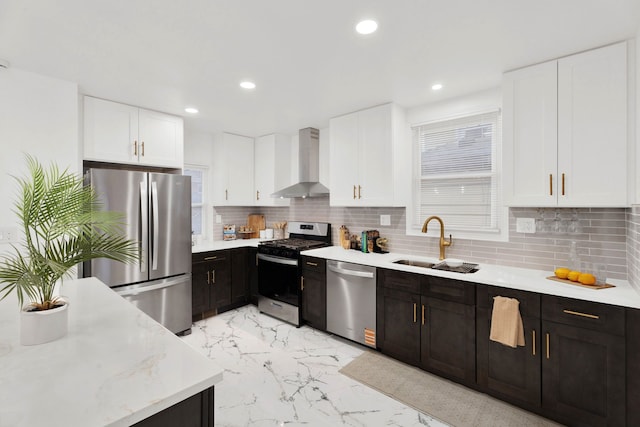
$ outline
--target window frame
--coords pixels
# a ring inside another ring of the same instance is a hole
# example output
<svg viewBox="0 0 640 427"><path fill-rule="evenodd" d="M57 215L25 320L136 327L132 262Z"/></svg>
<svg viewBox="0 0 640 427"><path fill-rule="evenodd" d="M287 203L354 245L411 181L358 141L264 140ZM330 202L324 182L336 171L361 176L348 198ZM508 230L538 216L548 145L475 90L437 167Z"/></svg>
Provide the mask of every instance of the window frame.
<svg viewBox="0 0 640 427"><path fill-rule="evenodd" d="M495 228L487 230L468 228L452 228L448 226L445 218L445 235L451 234L455 238L474 240L497 241L508 241L508 223L509 215L508 208L504 206L502 194L502 130L501 126L502 112L500 108L495 107L485 109L456 114L410 125L410 132L412 159L412 196L406 210L406 234L413 236L425 236L439 238L440 234L439 226L430 226L427 234L421 233L422 223L426 218L416 218L420 208L421 183L423 178L421 174L422 161L420 150L420 142L414 138L414 131L417 127L478 116L489 113L497 113L497 131L491 148L492 156L492 171L478 172L474 177L493 177L495 181L495 218L491 219L495 224ZM446 174L438 175L434 175L428 177L432 180L441 179L459 179L461 175L453 174ZM462 177L469 178L475 175L470 173L463 173ZM439 215L435 211L433 215Z"/></svg>

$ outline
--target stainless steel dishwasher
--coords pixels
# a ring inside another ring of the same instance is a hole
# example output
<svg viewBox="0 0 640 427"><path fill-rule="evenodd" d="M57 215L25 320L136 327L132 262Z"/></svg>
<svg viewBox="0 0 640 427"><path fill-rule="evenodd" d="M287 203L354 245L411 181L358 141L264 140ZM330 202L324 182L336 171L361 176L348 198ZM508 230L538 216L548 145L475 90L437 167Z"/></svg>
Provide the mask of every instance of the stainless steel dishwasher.
<svg viewBox="0 0 640 427"><path fill-rule="evenodd" d="M327 331L374 348L376 347L376 268L357 264L328 260L327 265Z"/></svg>

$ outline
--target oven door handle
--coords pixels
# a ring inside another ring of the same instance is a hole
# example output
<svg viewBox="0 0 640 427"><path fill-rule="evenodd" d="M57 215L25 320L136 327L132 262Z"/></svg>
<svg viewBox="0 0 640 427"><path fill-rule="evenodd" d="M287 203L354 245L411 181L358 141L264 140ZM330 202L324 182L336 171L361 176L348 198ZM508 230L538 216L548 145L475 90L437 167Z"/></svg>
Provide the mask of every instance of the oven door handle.
<svg viewBox="0 0 640 427"><path fill-rule="evenodd" d="M279 257L258 253L258 260L261 260L274 263L293 266L297 266L298 264L298 260L296 259L292 259Z"/></svg>

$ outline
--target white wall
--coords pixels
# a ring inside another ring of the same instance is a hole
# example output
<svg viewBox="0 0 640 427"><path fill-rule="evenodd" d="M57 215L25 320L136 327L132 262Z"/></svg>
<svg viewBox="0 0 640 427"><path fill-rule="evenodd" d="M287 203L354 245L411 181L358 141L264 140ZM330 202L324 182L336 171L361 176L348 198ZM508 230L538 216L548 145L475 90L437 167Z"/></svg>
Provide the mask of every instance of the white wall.
<svg viewBox="0 0 640 427"><path fill-rule="evenodd" d="M184 128L184 161L185 165L195 165L207 168L207 173L205 203L208 207L205 211L205 240L211 240L213 231L212 205L213 173L212 169L213 161L213 135L209 133Z"/></svg>
<svg viewBox="0 0 640 427"><path fill-rule="evenodd" d="M81 160L78 142L78 89L76 84L12 68L0 70L0 177L0 201L0 227L17 227L16 217L12 210L16 194L17 185L10 175L23 177L27 171L24 159L24 153L32 155L45 165L54 162L61 169L68 168L75 173L81 170Z"/></svg>

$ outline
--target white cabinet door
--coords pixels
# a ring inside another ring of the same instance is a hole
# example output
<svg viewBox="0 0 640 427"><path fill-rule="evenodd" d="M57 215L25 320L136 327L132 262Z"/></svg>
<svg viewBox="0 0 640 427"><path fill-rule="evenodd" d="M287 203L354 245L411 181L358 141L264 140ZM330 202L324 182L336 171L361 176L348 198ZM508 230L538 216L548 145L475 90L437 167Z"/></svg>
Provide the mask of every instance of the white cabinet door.
<svg viewBox="0 0 640 427"><path fill-rule="evenodd" d="M84 159L89 160L133 164L138 163L138 155L140 147L138 139L138 108L122 104L91 97L84 97L84 128L83 132L84 138Z"/></svg>
<svg viewBox="0 0 640 427"><path fill-rule="evenodd" d="M252 138L225 133L217 136L214 140L213 155L213 204L219 206L254 206L254 142Z"/></svg>
<svg viewBox="0 0 640 427"><path fill-rule="evenodd" d="M504 128L503 143L503 179L505 203L510 206L528 206L601 207L628 206L629 160L627 121L628 116L627 51L626 43L620 43L504 74L503 84Z"/></svg>
<svg viewBox="0 0 640 427"><path fill-rule="evenodd" d="M101 99L84 96L84 159L94 161L144 165L175 168L183 168L183 122L182 118Z"/></svg>
<svg viewBox="0 0 640 427"><path fill-rule="evenodd" d="M558 172L560 189L558 199L559 206L628 206L627 195L627 51L626 43L620 43L558 60L558 137L559 141L558 156Z"/></svg>
<svg viewBox="0 0 640 427"><path fill-rule="evenodd" d="M511 206L555 206L557 202L556 196L557 140L557 63L553 61L504 74L503 87L503 184L505 203Z"/></svg>
<svg viewBox="0 0 640 427"><path fill-rule="evenodd" d="M386 206L394 203L394 141L392 131L392 104L387 104L381 106L361 111L358 116L359 124L359 154L358 158L359 164L358 199L363 206Z"/></svg>
<svg viewBox="0 0 640 427"><path fill-rule="evenodd" d="M358 113L354 113L330 119L330 148L329 152L330 162L330 205L335 206L359 206L357 198L359 151L358 133Z"/></svg>
<svg viewBox="0 0 640 427"><path fill-rule="evenodd" d="M179 168L183 168L183 122L182 118L148 110L140 109L138 117L138 125L140 145L139 162L146 165L161 166Z"/></svg>
<svg viewBox="0 0 640 427"><path fill-rule="evenodd" d="M254 145L254 205L259 206L288 206L290 203L290 199L272 198L271 194L292 184L290 179L291 175L291 138L280 134L273 134L256 138Z"/></svg>

